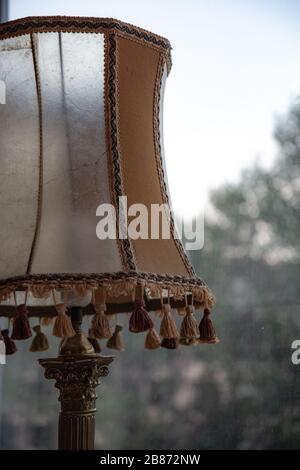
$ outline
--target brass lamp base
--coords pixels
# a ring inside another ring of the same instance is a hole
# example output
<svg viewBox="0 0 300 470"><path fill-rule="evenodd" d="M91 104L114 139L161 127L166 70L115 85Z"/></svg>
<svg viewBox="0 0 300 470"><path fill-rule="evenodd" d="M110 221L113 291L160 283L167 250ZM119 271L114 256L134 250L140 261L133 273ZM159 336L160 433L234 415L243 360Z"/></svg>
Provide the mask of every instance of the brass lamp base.
<svg viewBox="0 0 300 470"><path fill-rule="evenodd" d="M75 334L75 336L68 338L64 340L60 347L60 356L66 356L87 355L94 354L94 349L93 347L86 337L84 333L80 332Z"/></svg>
<svg viewBox="0 0 300 470"><path fill-rule="evenodd" d="M71 316L76 335L65 340L60 349L60 354L58 358L48 359L40 359L39 362L45 369L45 378L55 380L55 387L60 390L59 400L61 404L61 409L59 417L58 450L94 450L96 401L97 397L96 387L100 382L100 378L108 375L109 371L108 366L113 360L114 356L102 356L95 354L93 348L85 336L80 330L81 321L79 309L72 309Z"/></svg>
<svg viewBox="0 0 300 470"><path fill-rule="evenodd" d="M75 331L75 336L71 337L65 339L60 346L60 356L73 356L90 354L94 354L94 350L92 344L90 343L81 329L82 320L83 316L82 309L78 307L73 307L71 310L71 319L73 327Z"/></svg>

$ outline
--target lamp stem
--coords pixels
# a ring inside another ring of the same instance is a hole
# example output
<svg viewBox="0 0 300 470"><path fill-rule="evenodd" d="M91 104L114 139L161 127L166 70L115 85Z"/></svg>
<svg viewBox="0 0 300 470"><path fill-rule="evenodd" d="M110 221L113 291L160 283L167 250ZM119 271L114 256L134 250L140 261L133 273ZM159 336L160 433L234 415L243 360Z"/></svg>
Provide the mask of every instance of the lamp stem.
<svg viewBox="0 0 300 470"><path fill-rule="evenodd" d="M99 385L101 377L108 375L109 372L108 365L115 359L111 356L101 356L92 352L88 352L83 346L87 340L81 331L82 315L82 309L74 306L71 310L71 319L76 335L63 343L59 357L51 359L40 359L39 362L45 369L45 377L56 381L54 386L60 390L59 400L61 405L61 410L59 415L58 450L94 450L95 428L96 398L97 400L96 386Z"/></svg>
<svg viewBox="0 0 300 470"><path fill-rule="evenodd" d="M83 317L83 309L80 307L72 307L71 310L71 319L73 327L76 333L81 333L81 328Z"/></svg>

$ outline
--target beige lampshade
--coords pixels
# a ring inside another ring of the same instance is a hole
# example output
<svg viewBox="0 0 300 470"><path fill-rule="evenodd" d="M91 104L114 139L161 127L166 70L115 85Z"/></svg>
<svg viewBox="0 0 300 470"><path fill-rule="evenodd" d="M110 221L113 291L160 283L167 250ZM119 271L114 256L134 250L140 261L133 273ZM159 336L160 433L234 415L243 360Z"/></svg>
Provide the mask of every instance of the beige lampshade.
<svg viewBox="0 0 300 470"><path fill-rule="evenodd" d="M174 231L174 220L170 218L171 237L167 239L100 239L96 236L97 206L111 203L119 216L118 201L120 196L127 196L128 207L135 203L143 204L150 210L152 204L169 203L165 172L162 136L162 117L164 86L171 68L170 45L166 39L134 26L111 19L67 17L33 17L0 24L0 78L6 89L6 104L0 104L0 293L2 301L0 312L4 313L16 294L18 304L26 294L28 305L41 305L33 311L42 315L53 303L53 290L60 301L64 292L76 298L86 297L86 303L105 299L108 313L128 311L136 293L137 286L142 286L149 310L158 308L162 298L168 298L173 307L185 305L187 295L198 307L212 307L213 297L203 281L197 277Z"/></svg>

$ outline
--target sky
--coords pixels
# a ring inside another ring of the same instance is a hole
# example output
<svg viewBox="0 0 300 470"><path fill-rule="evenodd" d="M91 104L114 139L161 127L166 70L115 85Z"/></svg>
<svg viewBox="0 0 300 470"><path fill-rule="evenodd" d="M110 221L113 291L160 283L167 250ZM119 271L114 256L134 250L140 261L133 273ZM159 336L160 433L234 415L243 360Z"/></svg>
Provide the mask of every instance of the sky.
<svg viewBox="0 0 300 470"><path fill-rule="evenodd" d="M123 0L55 0L42 2L35 0L10 0L10 19L33 15L70 15L111 17L126 21L167 37L172 44L173 67L166 86L164 109L164 144L169 186L174 209L179 214L190 216L207 209L210 191L224 184L237 181L242 170L258 162L265 166L271 165L277 151L273 136L273 132L277 117L285 114L291 104L300 98L300 0L153 0L149 1Z"/></svg>

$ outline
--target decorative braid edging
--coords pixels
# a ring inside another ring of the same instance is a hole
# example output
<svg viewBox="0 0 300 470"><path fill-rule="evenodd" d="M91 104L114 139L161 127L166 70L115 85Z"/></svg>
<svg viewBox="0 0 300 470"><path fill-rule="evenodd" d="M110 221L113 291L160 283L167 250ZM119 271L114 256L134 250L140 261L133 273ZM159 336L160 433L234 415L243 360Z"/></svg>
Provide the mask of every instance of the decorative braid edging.
<svg viewBox="0 0 300 470"><path fill-rule="evenodd" d="M82 17L56 16L40 17L28 17L4 23L0 25L0 39L4 39L19 36L25 34L49 32L58 32L105 33L113 32L125 35L130 38L159 49L166 55L169 71L171 68L171 46L167 39L143 29L127 23L122 22L118 20L110 18Z"/></svg>
<svg viewBox="0 0 300 470"><path fill-rule="evenodd" d="M90 289L102 286L113 296L131 295L135 290L137 284L143 284L148 290L152 297L160 298L163 289L167 289L170 294L179 299L184 297L186 293L192 293L195 300L210 307L214 304L214 297L209 289L200 278L193 278L176 275L161 274L131 271L127 272L120 271L113 273L103 273L99 274L95 273L87 274L82 273L44 274L35 274L13 277L0 281L0 299L4 300L8 298L13 291L20 290L26 290L32 293L36 298L46 298L52 289L70 289L75 291L79 295L83 295Z"/></svg>
<svg viewBox="0 0 300 470"><path fill-rule="evenodd" d="M116 93L117 82L116 73L116 50L117 46L115 34L109 34L106 40L106 49L105 53L107 54L106 72L107 76L106 85L108 88L106 92L108 96L108 103L109 103L107 112L108 116L107 123L109 127L110 137L110 156L112 168L112 177L113 181L112 185L113 189L113 196L118 219L121 226L119 229L118 244L121 249L121 253L126 270L136 270L136 265L130 239L120 237L120 231L124 230L122 214L119 214L119 197L124 195L122 184L120 160L118 146L117 112Z"/></svg>
<svg viewBox="0 0 300 470"><path fill-rule="evenodd" d="M160 111L161 95L162 81L165 62L162 54L159 61L156 80L154 98L154 139L155 147L156 165L160 184L161 194L164 203L171 209L170 203L170 199L164 173L160 131ZM170 209L170 229L173 240L188 273L191 277L196 277L196 274L184 250L180 239L176 237L176 230L172 212Z"/></svg>

